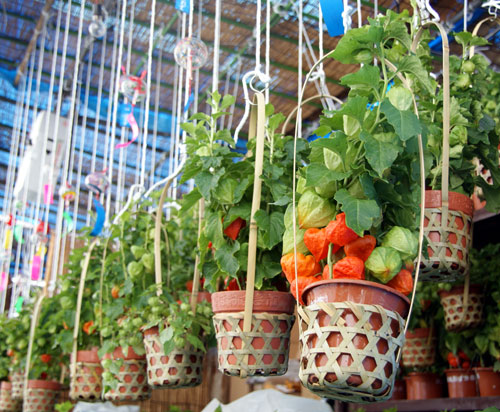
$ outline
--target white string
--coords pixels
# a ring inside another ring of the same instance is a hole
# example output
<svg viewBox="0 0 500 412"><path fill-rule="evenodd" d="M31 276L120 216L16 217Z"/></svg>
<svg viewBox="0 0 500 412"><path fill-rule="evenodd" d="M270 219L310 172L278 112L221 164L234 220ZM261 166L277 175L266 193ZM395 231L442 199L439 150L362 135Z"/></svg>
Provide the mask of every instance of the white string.
<svg viewBox="0 0 500 412"><path fill-rule="evenodd" d="M90 170L95 172L96 164L97 143L100 134L99 130L101 106L103 83L104 67L104 63L106 54L107 42L107 31L104 35L103 40L101 46L101 51L99 75L98 86L97 99L95 120L93 142L91 164ZM92 205L91 201L92 199L92 192L88 191L87 201L86 226L90 226L90 212Z"/></svg>
<svg viewBox="0 0 500 412"><path fill-rule="evenodd" d="M81 184L81 180L83 165L83 159L87 130L88 110L88 106L90 90L90 83L92 71L94 48L94 41L90 44L89 61L87 65L87 72L85 90L83 119L82 126L82 131L80 141L79 161L78 163L77 176L75 186L75 197L73 207L74 224L73 226L71 248L74 249L79 207Z"/></svg>
<svg viewBox="0 0 500 412"><path fill-rule="evenodd" d="M161 79L162 59L163 53L164 41L159 49L159 54L156 66L156 83L155 92L154 115L153 138L151 160L150 176L150 180L149 185L153 185L155 180L156 156L157 137L158 131L159 104L160 95L160 91L161 85L160 86Z"/></svg>
<svg viewBox="0 0 500 412"><path fill-rule="evenodd" d="M214 39L213 54L214 52L213 59L212 88L212 92L218 91L219 75L219 71L220 37L220 31L221 9L221 0L216 0L215 11L215 18Z"/></svg>
<svg viewBox="0 0 500 412"><path fill-rule="evenodd" d="M357 5L358 23L358 27L361 27L362 25L362 15L361 0L357 0Z"/></svg>
<svg viewBox="0 0 500 412"><path fill-rule="evenodd" d="M140 179L140 183L144 188L145 182L146 166L147 148L147 144L149 116L150 107L152 68L153 43L154 41L154 26L156 14L156 0L152 0L151 5L151 13L150 30L148 54L148 61L146 79L146 97L144 123L144 135L142 145L142 158Z"/></svg>
<svg viewBox="0 0 500 412"><path fill-rule="evenodd" d="M262 7L261 4L261 0L257 0L256 5L256 16L255 37L256 41L255 50L255 69L258 73L260 69L260 57L261 35L261 11Z"/></svg>
<svg viewBox="0 0 500 412"><path fill-rule="evenodd" d="M463 31L467 31L468 17L468 0L464 0L463 18Z"/></svg>
<svg viewBox="0 0 500 412"><path fill-rule="evenodd" d="M108 222L110 217L111 200L112 198L114 157L115 141L117 118L118 103L120 84L121 64L123 57L124 40L125 22L127 6L127 0L122 0L121 19L120 23L119 36L118 57L114 61L112 65L112 73L115 77L113 82L114 86L113 94L110 91L110 96L112 95L113 108L111 128L111 135L108 139L108 133L106 133L107 138L106 141L109 141L109 154L108 179L110 186L106 198L106 217L105 221ZM112 57L116 57L115 49ZM108 125L109 123L109 110L108 112ZM118 14L119 7L117 7L117 12ZM116 34L115 37L114 35L116 44Z"/></svg>
<svg viewBox="0 0 500 412"><path fill-rule="evenodd" d="M271 39L270 35L271 27L271 0L267 0L266 5L266 31L265 62L265 73L268 79L272 78L271 77L270 68L270 47ZM269 87L266 87L265 92L265 103L268 104L270 100L270 94ZM260 32L260 27L259 30Z"/></svg>
<svg viewBox="0 0 500 412"><path fill-rule="evenodd" d="M64 156L63 174L61 180L65 185L67 182L68 170L70 163L71 145L68 143L72 141L71 134L73 130L73 126L76 102L76 93L78 85L79 69L80 61L79 57L80 55L85 5L86 0L81 0L76 52L76 56L73 73L73 78L70 102L70 110L68 120L68 129L65 158ZM61 243L63 220L64 202L58 202L56 226L56 232L55 230L56 240L54 250L52 265L52 275L50 279L50 283L48 288L49 296L55 287L59 270L59 264L64 262L64 247L61 249ZM66 25L70 26L71 8L71 0L69 0ZM50 179L54 191L56 180ZM55 169L56 163L56 156L54 155L53 169ZM56 123L56 130L59 124Z"/></svg>

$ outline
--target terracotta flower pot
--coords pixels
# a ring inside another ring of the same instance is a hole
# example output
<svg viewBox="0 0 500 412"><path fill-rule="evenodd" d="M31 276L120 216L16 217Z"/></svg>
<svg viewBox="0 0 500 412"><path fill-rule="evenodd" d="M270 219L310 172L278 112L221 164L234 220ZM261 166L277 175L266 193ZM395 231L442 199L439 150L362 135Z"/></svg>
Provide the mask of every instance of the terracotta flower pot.
<svg viewBox="0 0 500 412"><path fill-rule="evenodd" d="M298 312L305 325L301 334L302 348L299 376L304 386L320 395L360 402L373 402L390 398L397 370L396 357L397 352L404 342L404 319L408 313L410 303L407 297L393 289L381 284L361 280L336 279L316 282L305 288L302 296L307 305Z"/></svg>
<svg viewBox="0 0 500 412"><path fill-rule="evenodd" d="M478 380L479 392L480 396L484 397L489 396L500 396L500 372L494 372L492 367L478 367L473 369L476 374L477 382Z"/></svg>
<svg viewBox="0 0 500 412"><path fill-rule="evenodd" d="M434 334L430 336L431 332L431 328L417 328L412 331L407 331L405 343L403 348L402 361L403 365L407 367L431 366L435 363L436 347L436 338Z"/></svg>
<svg viewBox="0 0 500 412"><path fill-rule="evenodd" d="M428 251L429 259L423 259L421 265L421 280L445 281L449 282L462 279L468 270L468 261L472 238L472 231L473 201L468 197L462 194L454 192L449 192L449 202L448 221L443 238L441 236L441 226L442 206L441 191L435 190L425 190L425 208L424 231L428 244Z"/></svg>
<svg viewBox="0 0 500 412"><path fill-rule="evenodd" d="M410 372L404 379L406 383L407 399L412 400L430 399L443 397L444 393L444 384L442 379L437 374L425 372Z"/></svg>
<svg viewBox="0 0 500 412"><path fill-rule="evenodd" d="M450 398L456 398L473 397L477 396L476 380L476 376L474 370L454 369L447 369L445 371L448 389L448 393Z"/></svg>
<svg viewBox="0 0 500 412"><path fill-rule="evenodd" d="M199 303L205 301L211 303L211 293L206 291L199 291L198 293L197 302Z"/></svg>
<svg viewBox="0 0 500 412"><path fill-rule="evenodd" d="M192 345L186 344L184 348L174 348L169 354L165 354L163 346L160 339L158 326L144 331L144 344L146 349L147 363L147 371L148 383L155 388L180 388L193 387L202 383L202 366L204 354L201 350L197 349Z"/></svg>
<svg viewBox="0 0 500 412"><path fill-rule="evenodd" d="M393 390L392 395L390 399L391 401L396 400L403 400L407 399L406 392L406 384L404 380L402 379L396 379L395 381Z"/></svg>
<svg viewBox="0 0 500 412"><path fill-rule="evenodd" d="M295 300L290 293L273 291L254 291L253 312L251 322L251 333L243 333L243 314L245 303L245 291L225 291L212 294L212 306L214 313L214 323L217 341L219 370L228 375L244 377L258 375L262 376L277 375L282 375L287 372L290 341L290 334L294 321Z"/></svg>
<svg viewBox="0 0 500 412"><path fill-rule="evenodd" d="M9 382L1 382L0 391L0 412L20 412L22 409L22 403L20 400L16 400L12 399L12 384Z"/></svg>
<svg viewBox="0 0 500 412"><path fill-rule="evenodd" d="M23 412L53 412L55 404L60 393L61 387L57 381L37 380L28 380L27 385L26 397L23 404Z"/></svg>
<svg viewBox="0 0 500 412"><path fill-rule="evenodd" d="M100 400L103 386L102 383L102 375L103 371L98 354L98 348L96 346L90 350L81 351L77 351L77 358L75 376L71 376L69 397L73 400L95 401Z"/></svg>
<svg viewBox="0 0 500 412"><path fill-rule="evenodd" d="M127 356L125 356L120 346L111 354L105 354L104 359L120 360L121 364L119 372L114 376L118 383L115 389L109 389L104 395L104 400L117 401L136 401L149 399L151 395L151 389L147 383L146 366L146 355L139 355L129 346ZM103 365L103 373L108 371ZM103 379L103 385L106 386L106 381Z"/></svg>
<svg viewBox="0 0 500 412"><path fill-rule="evenodd" d="M449 291L442 290L438 292L445 314L445 328L449 331L460 331L466 329L476 328L482 321L483 301L484 296L480 285L470 285L468 299L467 308L464 307L464 285L453 288Z"/></svg>

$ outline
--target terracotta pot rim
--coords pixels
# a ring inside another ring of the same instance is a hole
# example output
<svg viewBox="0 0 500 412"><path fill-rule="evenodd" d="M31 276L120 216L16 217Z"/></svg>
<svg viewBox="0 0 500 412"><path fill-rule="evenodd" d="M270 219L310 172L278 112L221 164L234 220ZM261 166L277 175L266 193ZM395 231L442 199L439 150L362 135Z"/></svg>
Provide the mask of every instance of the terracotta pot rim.
<svg viewBox="0 0 500 412"><path fill-rule="evenodd" d="M93 347L90 349L82 350L78 350L77 353L77 362L96 363L100 363L100 359L98 355L98 352L99 348L97 347Z"/></svg>
<svg viewBox="0 0 500 412"><path fill-rule="evenodd" d="M276 291L262 291L254 290L254 313L262 312L277 313L282 313L293 314L295 309L296 301L292 294L288 292ZM239 290L235 291L223 291L212 293L211 297L212 301L212 308L214 313L229 313L240 312L244 310L244 306L246 290ZM231 295L238 301L237 308L230 309L218 309L218 305L222 306L218 302ZM257 303L258 296L264 297L266 295L270 296L274 295L280 299L272 301ZM278 306L277 302L282 302ZM270 302L270 306L266 304Z"/></svg>
<svg viewBox="0 0 500 412"><path fill-rule="evenodd" d="M61 386L59 382L52 380L28 380L27 384L27 388L38 389L61 390Z"/></svg>
<svg viewBox="0 0 500 412"><path fill-rule="evenodd" d="M475 373L473 369L460 369L462 368L456 369L458 368L452 369L446 369L443 371L447 374L457 374L468 375L473 374Z"/></svg>
<svg viewBox="0 0 500 412"><path fill-rule="evenodd" d="M150 336L159 335L159 327L157 326L153 326L153 327L143 330L142 332L144 336Z"/></svg>
<svg viewBox="0 0 500 412"><path fill-rule="evenodd" d="M438 293L440 297L448 297L452 295L463 295L464 291L464 285L458 285L460 286L455 286L450 290L449 291L443 290L439 290ZM482 294L482 286L477 284L471 284L469 287L469 293Z"/></svg>
<svg viewBox="0 0 500 412"><path fill-rule="evenodd" d="M473 216L474 207L474 203L472 199L466 195L458 192L449 191L449 210L460 211L466 214L471 217ZM425 208L436 208L441 207L441 190L425 190Z"/></svg>
<svg viewBox="0 0 500 412"><path fill-rule="evenodd" d="M342 284L342 283L362 285L376 289L380 289L393 294L399 297L409 305L410 305L410 300L404 295L398 291L388 286L374 282L365 280L349 279L328 279L315 282L309 285L303 290L302 294L302 298L305 302L305 296L306 292L314 288L322 285L333 284Z"/></svg>
<svg viewBox="0 0 500 412"><path fill-rule="evenodd" d="M0 388L6 390L11 390L12 388L12 384L11 382L3 381L2 381L0 385Z"/></svg>
<svg viewBox="0 0 500 412"><path fill-rule="evenodd" d="M472 369L476 372L494 372L493 369L493 367L473 367ZM499 373L500 373L500 372L496 372Z"/></svg>
<svg viewBox="0 0 500 412"><path fill-rule="evenodd" d="M144 360L146 359L146 355L139 355L135 352L131 346L129 346L127 356L124 355L121 345L112 352L114 353L106 353L103 358L104 359L113 359L134 360Z"/></svg>
<svg viewBox="0 0 500 412"><path fill-rule="evenodd" d="M431 376L439 378L442 377L438 374L433 372L426 372L412 371L414 372L409 372L407 376L404 377L404 379L407 379L411 377L415 377L419 376L420 377L427 376Z"/></svg>
<svg viewBox="0 0 500 412"><path fill-rule="evenodd" d="M406 335L406 339L410 338L424 338L428 337L431 330L429 327L425 327L427 328L416 328L412 330L407 330ZM434 338L435 336L431 337Z"/></svg>

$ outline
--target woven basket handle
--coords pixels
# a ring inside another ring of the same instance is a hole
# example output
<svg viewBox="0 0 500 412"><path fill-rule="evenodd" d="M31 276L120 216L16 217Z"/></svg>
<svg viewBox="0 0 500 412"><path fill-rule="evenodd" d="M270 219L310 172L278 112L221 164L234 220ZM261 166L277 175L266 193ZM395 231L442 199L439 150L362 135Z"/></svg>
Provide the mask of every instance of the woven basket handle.
<svg viewBox="0 0 500 412"><path fill-rule="evenodd" d="M475 37L478 34L479 30L484 23L486 22L490 22L495 21L499 24L500 24L500 18L494 16L490 16L482 20L478 23L477 23L472 32L472 33ZM473 57L475 53L475 46L471 46L470 49L469 54L469 58Z"/></svg>
<svg viewBox="0 0 500 412"><path fill-rule="evenodd" d="M252 203L250 221L249 243L248 254L247 275L243 329L244 333L250 332L252 317L255 280L256 262L257 240L257 224L254 217L255 213L259 210L261 201L261 190L262 182L261 178L263 166L265 135L265 125L266 121L265 112L265 101L264 96L260 91L254 94L254 104L252 108L250 120L248 141L256 137L255 168Z"/></svg>
<svg viewBox="0 0 500 412"><path fill-rule="evenodd" d="M76 371L77 353L77 346L81 313L81 304L82 306L84 288L89 265L92 252L98 241L98 238L94 238L90 244L85 257L80 278L77 300L73 336L73 343L71 361L70 378L74 379ZM102 305L101 308L102 311Z"/></svg>
<svg viewBox="0 0 500 412"><path fill-rule="evenodd" d="M443 137L442 160L441 199L441 240L447 239L448 216L449 210L449 152L450 148L449 144L450 122L450 89L449 56L449 44L446 30L439 22L427 22L417 32L413 41L411 51L415 53L421 37L425 29L425 26L434 25L439 31L442 39L443 65Z"/></svg>
<svg viewBox="0 0 500 412"><path fill-rule="evenodd" d="M312 96L302 101L301 106L301 107L305 104L317 99L328 98L333 100L337 103L341 105L343 104L342 100L335 96L327 94L318 94L313 96ZM286 130L287 128L289 123L295 114L297 113L299 107L297 104L287 117L282 127L281 134L285 136Z"/></svg>

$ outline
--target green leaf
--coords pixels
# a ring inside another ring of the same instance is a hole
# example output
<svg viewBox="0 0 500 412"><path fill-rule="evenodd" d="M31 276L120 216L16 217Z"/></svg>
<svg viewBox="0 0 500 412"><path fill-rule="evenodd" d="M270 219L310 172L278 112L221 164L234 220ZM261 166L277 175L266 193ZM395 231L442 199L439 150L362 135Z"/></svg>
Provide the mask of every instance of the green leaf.
<svg viewBox="0 0 500 412"><path fill-rule="evenodd" d="M160 334L159 337L160 341L163 345L172 339L174 335L174 331L172 327L168 326L169 327L164 328Z"/></svg>
<svg viewBox="0 0 500 412"><path fill-rule="evenodd" d="M402 141L405 141L421 133L422 131L421 125L419 120L414 113L408 110L406 111L400 111L393 106L388 99L384 99L381 105L381 110L387 118L388 122L393 126L397 134Z"/></svg>
<svg viewBox="0 0 500 412"><path fill-rule="evenodd" d="M182 215L190 210L202 197L202 196L197 187L195 187L190 193L184 194L182 199L181 202L181 208L179 212Z"/></svg>
<svg viewBox="0 0 500 412"><path fill-rule="evenodd" d="M349 192L345 189L340 189L335 195L335 200L342 205L341 210L346 214L346 224L360 236L363 236L366 230L370 230L375 220L379 218L381 214L381 211L376 201L372 200L358 199L349 194Z"/></svg>
<svg viewBox="0 0 500 412"><path fill-rule="evenodd" d="M204 171L199 174L195 177L195 183L201 193L206 200L210 201L211 197L211 190L217 186L219 179L223 176L225 172L225 168L221 168L212 173L208 171Z"/></svg>
<svg viewBox="0 0 500 412"><path fill-rule="evenodd" d="M234 144L234 140L229 130L225 129L218 131L215 136L215 140L221 140L229 144L230 147L234 147L235 143Z"/></svg>
<svg viewBox="0 0 500 412"><path fill-rule="evenodd" d="M345 179L351 175L352 171L346 172L339 172L330 170L322 164L317 163L313 163L306 167L306 187L323 186L328 186L332 184L337 181Z"/></svg>
<svg viewBox="0 0 500 412"><path fill-rule="evenodd" d="M235 103L235 97L231 95L225 95L222 100L221 105L220 103L220 108L223 110L229 107Z"/></svg>
<svg viewBox="0 0 500 412"><path fill-rule="evenodd" d="M265 279L272 279L281 273L282 270L281 265L279 262L273 260L269 254L263 254L262 261L257 263L256 267L256 271L255 284L256 289L261 289Z"/></svg>
<svg viewBox="0 0 500 412"><path fill-rule="evenodd" d="M194 177L199 173L203 170L202 169L201 166L197 163L192 162L188 162L184 167L182 172L182 176L180 180L181 184L189 180Z"/></svg>
<svg viewBox="0 0 500 412"><path fill-rule="evenodd" d="M204 351L206 350L204 345L202 341L197 337L191 334L187 334L186 337L189 342L190 343L196 348L202 351Z"/></svg>
<svg viewBox="0 0 500 412"><path fill-rule="evenodd" d="M189 134L192 135L196 134L195 133L196 127L193 123L189 123L185 122L186 123L181 123L181 128Z"/></svg>
<svg viewBox="0 0 500 412"><path fill-rule="evenodd" d="M344 115L348 115L353 117L358 120L363 125L365 115L367 110L368 98L364 96L354 96L349 99L342 107L342 109L337 113Z"/></svg>
<svg viewBox="0 0 500 412"><path fill-rule="evenodd" d="M417 56L413 55L409 55L402 58L397 68L399 72L405 73L409 73L413 75L418 79L421 84L429 93L434 94L435 90L432 84L431 79L427 70L423 67L421 60Z"/></svg>
<svg viewBox="0 0 500 412"><path fill-rule="evenodd" d="M284 219L284 214L280 212L272 212L269 216L264 210L260 209L255 213L254 218L258 227L258 242L261 247L265 249L271 249L279 243L281 242L283 234L285 230Z"/></svg>
<svg viewBox="0 0 500 412"><path fill-rule="evenodd" d="M403 44L406 49L411 50L411 39L407 27L404 22L400 21L392 21L388 26L385 31L384 36L384 40L393 38L398 40L402 44Z"/></svg>
<svg viewBox="0 0 500 412"><path fill-rule="evenodd" d="M378 91L379 87L380 77L380 69L376 66L364 65L366 66L361 67L357 72L345 75L340 80L341 84L352 89L355 89L360 86L366 86L370 88L374 89Z"/></svg>
<svg viewBox="0 0 500 412"><path fill-rule="evenodd" d="M240 267L238 261L234 255L234 253L238 251L240 247L239 243L236 240L232 245L225 243L216 249L215 256L219 269L228 275L235 277Z"/></svg>
<svg viewBox="0 0 500 412"><path fill-rule="evenodd" d="M347 150L347 136L341 132L337 132L333 134L328 138L317 139L312 142L310 146L313 148L320 148L324 149L325 148L330 150L336 153L342 157L345 157Z"/></svg>
<svg viewBox="0 0 500 412"><path fill-rule="evenodd" d="M496 124L494 120L489 116L487 114L483 114L483 116L479 121L479 131L482 131L489 132L495 129Z"/></svg>
<svg viewBox="0 0 500 412"><path fill-rule="evenodd" d="M364 142L366 157L371 167L377 172L380 177L383 177L383 173L387 168L391 167L398 155L399 151L399 147L391 143L379 141L369 134L363 131L360 136L360 140Z"/></svg>
<svg viewBox="0 0 500 412"><path fill-rule="evenodd" d="M250 218L251 206L249 203L241 203L231 207L225 217L224 222L224 228L230 225L235 219L239 217L247 222Z"/></svg>
<svg viewBox="0 0 500 412"><path fill-rule="evenodd" d="M226 242L223 236L222 219L222 212L212 212L206 211L206 224L204 232L208 240L212 241L214 247L218 248Z"/></svg>
<svg viewBox="0 0 500 412"><path fill-rule="evenodd" d="M324 137L327 134L331 132L331 128L330 127L326 125L322 125L317 128L314 133L318 136ZM311 145L312 147L312 144Z"/></svg>

